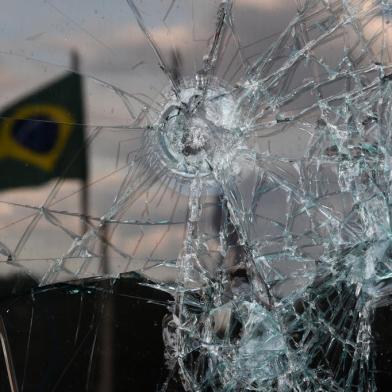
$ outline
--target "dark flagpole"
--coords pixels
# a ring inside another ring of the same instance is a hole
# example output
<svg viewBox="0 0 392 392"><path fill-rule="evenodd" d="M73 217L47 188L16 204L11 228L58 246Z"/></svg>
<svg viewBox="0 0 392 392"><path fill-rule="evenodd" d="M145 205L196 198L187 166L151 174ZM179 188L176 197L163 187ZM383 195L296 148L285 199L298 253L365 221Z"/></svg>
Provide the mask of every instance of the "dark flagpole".
<svg viewBox="0 0 392 392"><path fill-rule="evenodd" d="M114 338L114 334L113 325L115 316L113 296L109 287L109 293L103 294L102 310L100 330L101 328L100 336L102 347L99 380L99 391L105 392L109 392L113 391L113 374L114 370L113 366L114 356L113 348ZM84 145L86 160L86 173L85 177L82 181L81 199L82 235L86 233L88 229L89 206L88 173L88 146L85 139ZM107 248L108 234L108 226L105 221L100 229L101 247L101 261L102 273L105 277L110 273L109 269L108 246ZM75 73L79 74L80 70L80 58L77 50L71 51L71 68ZM83 87L82 92L83 95Z"/></svg>
<svg viewBox="0 0 392 392"><path fill-rule="evenodd" d="M89 175L89 169L88 162L89 164L88 155L88 147L86 141L86 137L84 134L84 152L86 159L85 166L86 164L86 172L84 177L81 181L82 185L81 196L80 200L81 204L82 228L81 226L82 235L86 233L88 228L89 204L89 193L88 189ZM71 70L79 75L80 72L80 58L79 53L75 50L71 50ZM83 84L81 87L82 101L83 104ZM84 106L82 109L83 114L82 119L85 123L84 114ZM81 124L80 127L83 128L85 124Z"/></svg>

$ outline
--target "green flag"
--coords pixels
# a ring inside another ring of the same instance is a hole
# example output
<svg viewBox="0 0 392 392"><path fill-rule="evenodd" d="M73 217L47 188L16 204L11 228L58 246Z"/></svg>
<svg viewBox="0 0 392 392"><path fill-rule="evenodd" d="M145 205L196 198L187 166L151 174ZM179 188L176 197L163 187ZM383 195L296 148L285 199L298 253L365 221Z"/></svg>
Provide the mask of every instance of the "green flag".
<svg viewBox="0 0 392 392"><path fill-rule="evenodd" d="M81 79L79 75L72 73L27 96L9 107L0 114L0 189L15 187L37 185L56 177L85 179L87 169L86 160L82 90Z"/></svg>

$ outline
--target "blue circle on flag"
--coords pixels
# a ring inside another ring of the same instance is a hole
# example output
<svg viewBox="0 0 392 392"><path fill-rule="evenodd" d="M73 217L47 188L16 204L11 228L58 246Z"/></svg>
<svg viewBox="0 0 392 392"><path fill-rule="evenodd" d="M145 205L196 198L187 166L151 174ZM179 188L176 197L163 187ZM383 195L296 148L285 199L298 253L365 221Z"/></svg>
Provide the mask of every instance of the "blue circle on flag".
<svg viewBox="0 0 392 392"><path fill-rule="evenodd" d="M15 121L12 130L13 139L26 148L38 153L47 153L51 151L55 145L59 134L59 125L49 117L44 115L36 116L27 119L23 119Z"/></svg>

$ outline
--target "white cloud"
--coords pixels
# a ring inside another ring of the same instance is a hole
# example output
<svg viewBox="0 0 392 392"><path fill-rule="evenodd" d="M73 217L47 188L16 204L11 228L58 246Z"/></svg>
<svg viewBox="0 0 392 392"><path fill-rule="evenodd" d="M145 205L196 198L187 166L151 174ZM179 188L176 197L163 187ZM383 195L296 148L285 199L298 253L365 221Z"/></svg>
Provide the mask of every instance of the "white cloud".
<svg viewBox="0 0 392 392"><path fill-rule="evenodd" d="M287 7L288 4L292 5L293 1L290 2L290 3L284 0L236 0L235 3L237 7L250 7L255 8L259 10L280 10Z"/></svg>
<svg viewBox="0 0 392 392"><path fill-rule="evenodd" d="M155 28L150 31L151 36L159 47L164 49L167 48L171 48L174 41L177 43L188 42L192 40L192 33L190 28L185 25L180 24L168 28L164 26L162 26ZM130 48L137 46L148 44L147 38L143 34L137 25L133 24L129 24L122 27L112 34L111 40L114 46L124 46L128 45Z"/></svg>

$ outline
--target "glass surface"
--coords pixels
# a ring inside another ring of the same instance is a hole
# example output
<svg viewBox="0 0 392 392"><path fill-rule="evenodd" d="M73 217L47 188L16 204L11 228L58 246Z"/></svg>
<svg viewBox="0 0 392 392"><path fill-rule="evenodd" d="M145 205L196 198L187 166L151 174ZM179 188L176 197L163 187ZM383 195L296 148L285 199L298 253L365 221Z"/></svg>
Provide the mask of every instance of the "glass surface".
<svg viewBox="0 0 392 392"><path fill-rule="evenodd" d="M5 283L0 306L3 390L159 390L214 391L376 391L390 379L391 345L385 325L390 318L391 278L390 237L391 88L390 25L392 6L389 0L236 0L117 0L111 1L3 0L0 18L0 106L0 274Z"/></svg>

